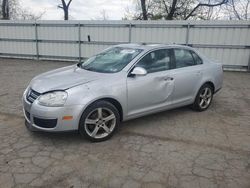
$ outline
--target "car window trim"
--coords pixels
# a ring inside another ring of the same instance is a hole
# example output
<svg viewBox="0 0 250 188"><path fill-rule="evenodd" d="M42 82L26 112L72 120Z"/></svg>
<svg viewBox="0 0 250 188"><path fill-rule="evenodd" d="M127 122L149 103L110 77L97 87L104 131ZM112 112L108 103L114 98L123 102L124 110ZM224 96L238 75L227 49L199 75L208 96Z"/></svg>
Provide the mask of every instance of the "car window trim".
<svg viewBox="0 0 250 188"><path fill-rule="evenodd" d="M188 51L190 54L193 60L193 62L194 64L190 66L193 66L198 65L194 58L193 54L192 54L191 50L188 50Z"/></svg>
<svg viewBox="0 0 250 188"><path fill-rule="evenodd" d="M193 58L196 63L196 65L202 65L203 64L203 60L202 59L195 51L191 50L190 51ZM196 62L193 54L197 54L196 55L201 61L201 63L199 64Z"/></svg>
<svg viewBox="0 0 250 188"><path fill-rule="evenodd" d="M173 50L173 54L174 58L173 56L174 61L173 65L174 64L173 70L174 69L180 69L184 68L189 67L200 65L204 64L203 63L203 61L201 57L196 53L195 52L194 50L182 48L180 47L181 48L176 47L172 48ZM191 55L193 59L193 60L195 63L195 64L191 66L187 66L178 68L176 68L176 59L174 51L175 49L184 50L188 51ZM193 56L192 52L196 54L201 60L202 63L201 64L197 64Z"/></svg>

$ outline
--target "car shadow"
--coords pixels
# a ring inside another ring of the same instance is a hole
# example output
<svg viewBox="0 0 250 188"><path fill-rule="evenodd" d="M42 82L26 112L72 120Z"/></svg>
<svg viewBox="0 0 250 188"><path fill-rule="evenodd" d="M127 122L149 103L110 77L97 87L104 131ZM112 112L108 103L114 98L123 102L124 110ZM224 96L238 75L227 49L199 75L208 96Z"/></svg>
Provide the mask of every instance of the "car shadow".
<svg viewBox="0 0 250 188"><path fill-rule="evenodd" d="M207 114L211 114L217 113L216 108L219 104L219 100L213 100L213 102L210 107L206 111L200 112L195 111L190 108L190 106L185 106L177 108L156 113L148 115L134 119L123 122L122 122L120 127L111 139L108 140L108 142L114 142L118 140L119 140L119 135L123 135L123 134L127 135L129 133L134 132L134 129L145 130L145 132L152 130L152 126L153 128L157 123L160 127L164 122L164 126L175 126L175 124L167 123L171 121L173 122L179 118L181 118L191 116L201 115L205 117L206 117ZM46 139L44 138L55 140L53 141L58 141L78 143L94 143L81 136L78 131L56 132L49 132L37 131L35 132L31 132L32 135L41 139ZM101 142L95 142L97 144Z"/></svg>
<svg viewBox="0 0 250 188"><path fill-rule="evenodd" d="M140 126L141 122L145 122L144 123L146 122L150 124L151 123L155 123L155 120L161 120L161 121L165 120L169 120L169 118L176 118L178 116L185 114L189 114L198 113L194 111L188 106L183 106L185 107L181 107L174 109L164 111L155 113L141 117L130 120L124 122L123 125L128 125L132 124L134 125L139 124Z"/></svg>
<svg viewBox="0 0 250 188"><path fill-rule="evenodd" d="M186 106L185 107L181 107L176 109L164 111L141 117L123 122L122 122L120 127L114 136L111 140L115 137L119 137L119 134L122 134L127 131L132 131L134 127L139 127L143 126L146 128L156 123L157 120L164 121L168 121L170 117L175 118L184 114L197 113L190 109L190 107ZM36 137L39 138L44 139L44 138L58 141L73 142L77 143L80 142L87 142L91 143L91 142L81 136L78 131L57 132L50 132L36 131L32 131L31 134Z"/></svg>

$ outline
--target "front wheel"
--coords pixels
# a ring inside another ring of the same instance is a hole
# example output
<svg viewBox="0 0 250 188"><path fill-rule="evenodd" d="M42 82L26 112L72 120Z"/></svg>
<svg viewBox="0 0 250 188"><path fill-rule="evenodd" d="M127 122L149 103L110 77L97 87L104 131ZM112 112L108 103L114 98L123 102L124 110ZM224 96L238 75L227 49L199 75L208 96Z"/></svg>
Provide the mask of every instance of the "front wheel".
<svg viewBox="0 0 250 188"><path fill-rule="evenodd" d="M89 106L83 113L80 121L79 130L80 134L89 139L90 141L97 142L103 141L109 139L114 133L118 127L120 123L120 116L118 111L114 105L106 101L98 101Z"/></svg>
<svg viewBox="0 0 250 188"><path fill-rule="evenodd" d="M207 109L210 105L212 101L213 97L213 88L208 84L204 84L200 89L196 97L195 102L194 102L192 107L194 108L192 109L199 111L203 111Z"/></svg>

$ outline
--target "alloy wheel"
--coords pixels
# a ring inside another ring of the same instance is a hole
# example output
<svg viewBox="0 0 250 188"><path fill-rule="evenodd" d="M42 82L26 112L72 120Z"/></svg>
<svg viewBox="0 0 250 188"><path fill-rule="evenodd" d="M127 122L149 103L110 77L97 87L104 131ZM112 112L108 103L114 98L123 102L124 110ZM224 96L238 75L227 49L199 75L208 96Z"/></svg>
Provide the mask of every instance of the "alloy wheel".
<svg viewBox="0 0 250 188"><path fill-rule="evenodd" d="M207 87L205 87L201 92L199 98L199 105L201 109L205 109L210 105L212 98L212 92L211 88Z"/></svg>
<svg viewBox="0 0 250 188"><path fill-rule="evenodd" d="M101 107L95 109L88 114L85 120L84 125L85 130L88 135L93 138L98 139L104 138L111 134L115 127L116 123L116 117L115 115L110 109L106 108L101 108Z"/></svg>

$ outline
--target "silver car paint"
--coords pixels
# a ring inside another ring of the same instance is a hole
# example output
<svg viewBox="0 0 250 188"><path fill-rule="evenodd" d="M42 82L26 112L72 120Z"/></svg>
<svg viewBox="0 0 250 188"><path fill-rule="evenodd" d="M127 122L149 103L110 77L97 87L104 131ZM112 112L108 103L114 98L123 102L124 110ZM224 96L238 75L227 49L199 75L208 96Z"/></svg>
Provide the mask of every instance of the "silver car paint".
<svg viewBox="0 0 250 188"><path fill-rule="evenodd" d="M121 71L117 73L99 73L89 71L79 68L75 65L58 69L39 75L32 80L28 87L40 93L43 93L55 90L66 90L68 97L63 107L48 107L39 105L36 99L31 105L26 99L26 92L24 92L23 99L23 109L31 113L31 118L29 122L32 126L38 129L48 131L58 131L77 130L81 115L88 105L99 99L111 98L119 102L122 107L123 121L153 113L186 105L192 104L199 89L203 84L209 81L213 83L216 91L222 87L222 65L211 61L192 48L184 46L174 45L148 45L124 44L118 46L124 46L132 48L140 48L144 51L134 59ZM147 74L146 76L128 77L129 72L140 59L148 53L154 50L165 48L182 48L195 51L203 60L203 64L199 65L175 69L159 72ZM57 118L58 122L56 128L41 128L35 125L32 116L35 116L47 119L52 118ZM75 118L69 121L61 120L64 115L71 115Z"/></svg>

